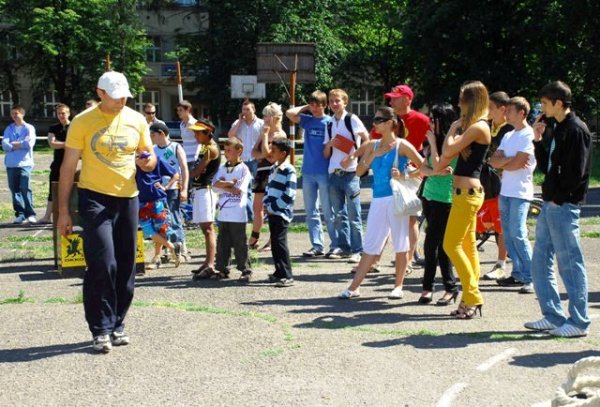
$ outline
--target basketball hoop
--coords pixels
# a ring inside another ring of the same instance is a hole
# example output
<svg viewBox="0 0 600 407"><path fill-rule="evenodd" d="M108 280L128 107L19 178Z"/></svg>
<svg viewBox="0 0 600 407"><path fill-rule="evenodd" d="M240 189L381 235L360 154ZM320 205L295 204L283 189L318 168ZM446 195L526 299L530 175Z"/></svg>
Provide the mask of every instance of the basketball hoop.
<svg viewBox="0 0 600 407"><path fill-rule="evenodd" d="M266 88L264 83L257 83L257 76L241 75L231 75L231 99L264 99L266 96Z"/></svg>

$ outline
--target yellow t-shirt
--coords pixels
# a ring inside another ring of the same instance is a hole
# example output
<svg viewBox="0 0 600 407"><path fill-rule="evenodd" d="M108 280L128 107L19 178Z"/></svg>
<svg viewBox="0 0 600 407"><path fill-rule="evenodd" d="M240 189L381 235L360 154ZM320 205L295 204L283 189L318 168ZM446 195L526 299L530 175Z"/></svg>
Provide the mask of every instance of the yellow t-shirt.
<svg viewBox="0 0 600 407"><path fill-rule="evenodd" d="M138 147L148 147L152 150L152 145L149 134L149 128L143 115L125 106L120 113L112 115L103 113L97 106L81 113L74 118L69 128L66 140L66 147L82 151L82 168L80 176L79 187L108 195L119 197L134 197L138 195L135 177L136 170L135 158Z"/></svg>

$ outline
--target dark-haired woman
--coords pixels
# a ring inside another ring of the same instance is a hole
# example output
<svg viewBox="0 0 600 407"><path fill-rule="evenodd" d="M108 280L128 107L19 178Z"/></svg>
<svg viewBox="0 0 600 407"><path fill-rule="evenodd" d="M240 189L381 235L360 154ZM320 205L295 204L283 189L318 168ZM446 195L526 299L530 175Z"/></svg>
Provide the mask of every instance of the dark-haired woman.
<svg viewBox="0 0 600 407"><path fill-rule="evenodd" d="M454 157L459 157L454 172L454 186L452 205L444 238L443 248L454 265L462 286L462 300L457 310L450 314L460 319L472 319L479 310L480 316L483 303L483 298L479 289L480 266L475 237L477 213L483 202L484 195L480 180L481 169L491 141L490 129L487 122L488 110L488 93L486 87L479 81L467 83L460 88L459 103L462 117L452 125L444 142L441 159L434 166L435 171L446 167Z"/></svg>
<svg viewBox="0 0 600 407"><path fill-rule="evenodd" d="M371 167L373 171L373 199L370 206L367 221L367 230L364 240L363 253L351 285L337 297L341 299L348 299L360 296L359 287L369 270L380 254L390 233L396 257L395 267L396 271L395 286L389 296L390 299L401 299L403 295L402 287L408 264L409 238L409 216L403 216L399 217L395 215L393 194L390 184L391 177L399 179L405 176L403 171L409 159L418 168L422 165L423 159L412 145L405 140L396 138L394 131L400 126L404 132L403 122L398 120L393 110L387 106L378 109L373 119L374 126L383 137L379 140L372 140L363 144L355 154L361 158L357 168L357 175L360 176L368 172ZM351 154L341 163L343 167L348 166L355 157ZM393 167L396 156L398 164L397 168Z"/></svg>
<svg viewBox="0 0 600 407"><path fill-rule="evenodd" d="M447 103L434 105L430 110L431 130L426 134L429 145L426 156L426 162L420 168L421 174L427 177L423 190L423 211L427 224L424 246L425 263L421 297L417 300L421 304L428 304L432 301L435 276L437 267L439 265L445 290L444 295L437 300L437 305L448 305L452 300L456 301L458 290L451 262L443 249L443 240L450 212L452 200L452 171L456 165L456 158L451 161L450 166L439 172L433 172L433 164L439 161L444 139L452 123L456 120L457 115L452 106Z"/></svg>

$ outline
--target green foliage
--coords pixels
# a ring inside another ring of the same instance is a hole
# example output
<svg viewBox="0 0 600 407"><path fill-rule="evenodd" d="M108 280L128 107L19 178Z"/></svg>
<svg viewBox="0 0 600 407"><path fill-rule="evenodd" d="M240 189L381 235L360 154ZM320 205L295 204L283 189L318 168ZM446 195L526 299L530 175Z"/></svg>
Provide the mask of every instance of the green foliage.
<svg viewBox="0 0 600 407"><path fill-rule="evenodd" d="M0 300L0 305L9 304L17 304L32 303L36 302L31 298L25 297L25 294L23 290L20 290L17 296L17 297L2 299L4 300Z"/></svg>

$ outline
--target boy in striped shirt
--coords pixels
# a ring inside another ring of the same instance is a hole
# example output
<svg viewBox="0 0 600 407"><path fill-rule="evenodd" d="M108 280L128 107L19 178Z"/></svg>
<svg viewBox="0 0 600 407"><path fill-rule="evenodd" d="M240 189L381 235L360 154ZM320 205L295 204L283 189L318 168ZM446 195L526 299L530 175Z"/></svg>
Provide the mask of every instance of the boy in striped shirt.
<svg viewBox="0 0 600 407"><path fill-rule="evenodd" d="M291 143L285 138L274 138L271 145L274 165L269 178L263 203L268 217L273 261L275 266L275 272L269 276L269 281L274 283L278 287L287 287L294 284L287 240L288 227L293 217L293 209L296 193L296 173L294 167L285 161L291 149Z"/></svg>

